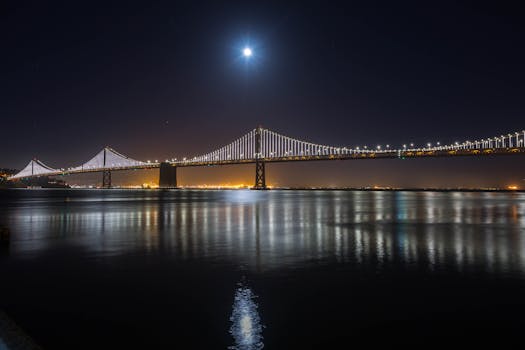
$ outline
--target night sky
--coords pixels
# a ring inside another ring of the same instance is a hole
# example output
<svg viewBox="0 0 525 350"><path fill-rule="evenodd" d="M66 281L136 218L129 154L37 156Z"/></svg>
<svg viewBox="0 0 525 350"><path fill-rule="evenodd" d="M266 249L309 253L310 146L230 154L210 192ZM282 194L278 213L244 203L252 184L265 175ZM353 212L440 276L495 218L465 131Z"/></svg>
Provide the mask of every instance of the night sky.
<svg viewBox="0 0 525 350"><path fill-rule="evenodd" d="M34 156L55 168L80 165L106 145L140 161L198 155L224 145L260 124L288 136L319 143L345 146L436 142L447 143L495 136L524 129L525 94L525 12L517 2L397 2L268 2L154 2L3 1L0 5L1 46L0 85L0 167L22 168ZM525 156L492 158L358 161L268 165L268 183L285 186L313 185L336 186L505 186L512 183L525 186ZM253 182L253 165L236 167L181 169L179 176L181 184ZM157 171L115 175L116 182L129 183L157 179ZM255 53L249 62L241 58L241 49L248 43ZM93 176L86 175L67 178L76 181L95 181Z"/></svg>

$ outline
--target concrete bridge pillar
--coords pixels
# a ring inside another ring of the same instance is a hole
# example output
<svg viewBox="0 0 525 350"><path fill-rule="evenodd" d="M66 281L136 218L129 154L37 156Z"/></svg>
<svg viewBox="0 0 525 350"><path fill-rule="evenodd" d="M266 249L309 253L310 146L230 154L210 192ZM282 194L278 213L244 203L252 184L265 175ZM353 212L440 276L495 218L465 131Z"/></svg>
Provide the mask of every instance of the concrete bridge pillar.
<svg viewBox="0 0 525 350"><path fill-rule="evenodd" d="M171 164L163 161L160 165L159 178L159 188L177 188L177 167Z"/></svg>

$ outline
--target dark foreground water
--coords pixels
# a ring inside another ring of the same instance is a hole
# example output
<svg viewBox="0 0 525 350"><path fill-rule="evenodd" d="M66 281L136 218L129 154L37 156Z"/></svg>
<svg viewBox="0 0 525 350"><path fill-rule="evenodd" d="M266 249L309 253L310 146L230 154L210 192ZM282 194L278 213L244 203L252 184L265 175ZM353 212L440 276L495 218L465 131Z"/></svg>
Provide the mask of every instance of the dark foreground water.
<svg viewBox="0 0 525 350"><path fill-rule="evenodd" d="M455 347L487 344L505 348L522 343L525 312L525 194L505 193L365 192L337 191L237 191L17 190L0 192L0 224L11 231L11 243L0 251L0 307L45 349L106 349L129 348L158 349L264 349L403 348Z"/></svg>

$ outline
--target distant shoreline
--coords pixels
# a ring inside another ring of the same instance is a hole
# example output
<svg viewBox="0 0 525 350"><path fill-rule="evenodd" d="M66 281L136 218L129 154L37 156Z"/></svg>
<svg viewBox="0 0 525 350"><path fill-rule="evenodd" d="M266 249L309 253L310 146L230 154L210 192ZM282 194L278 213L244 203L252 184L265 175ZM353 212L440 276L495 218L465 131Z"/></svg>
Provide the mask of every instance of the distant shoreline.
<svg viewBox="0 0 525 350"><path fill-rule="evenodd" d="M274 188L280 190L311 190L334 191L367 191L408 192L521 192L519 193L525 192L525 190L496 189L482 189L452 188Z"/></svg>
<svg viewBox="0 0 525 350"><path fill-rule="evenodd" d="M508 189L486 188L477 189L475 188L336 188L330 187L326 188L320 187L316 188L298 187L274 187L266 189L269 191L345 191L378 192L486 192L517 193L525 193L525 189L515 190ZM131 191L135 190L144 191L151 191L194 190L211 191L225 190L229 191L240 190L246 190L250 188L234 188L212 187L203 188L193 187L183 187L171 189L147 188L135 188L115 187L108 190L114 190ZM91 190L95 191L100 190L107 190L109 189L93 188L0 188L0 191L21 190L25 190L38 191L43 190L47 191L52 190L74 191Z"/></svg>

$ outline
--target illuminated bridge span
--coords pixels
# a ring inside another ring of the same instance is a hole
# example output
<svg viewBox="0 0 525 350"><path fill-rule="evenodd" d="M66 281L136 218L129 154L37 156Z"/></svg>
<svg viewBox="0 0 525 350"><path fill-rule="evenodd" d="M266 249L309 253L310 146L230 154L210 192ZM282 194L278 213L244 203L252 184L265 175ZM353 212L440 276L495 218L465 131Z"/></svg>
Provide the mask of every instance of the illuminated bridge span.
<svg viewBox="0 0 525 350"><path fill-rule="evenodd" d="M416 147L412 144L404 145L400 148L380 147L341 147L317 144L289 137L264 128L258 127L238 139L223 147L206 154L180 160L173 159L162 162L139 161L125 156L110 148L106 147L84 164L75 167L54 169L35 159L31 160L27 166L9 179L13 180L44 176L49 176L96 172L103 172L103 188L111 187L111 171L160 168L159 186L165 188L172 188L177 187L176 173L178 167L201 166L208 166L255 163L255 189L266 189L265 170L265 163L276 162L363 159L431 157L450 156L467 156L521 154L525 154L525 131L518 132L480 140L459 142L446 145L434 145L428 144L422 147Z"/></svg>

